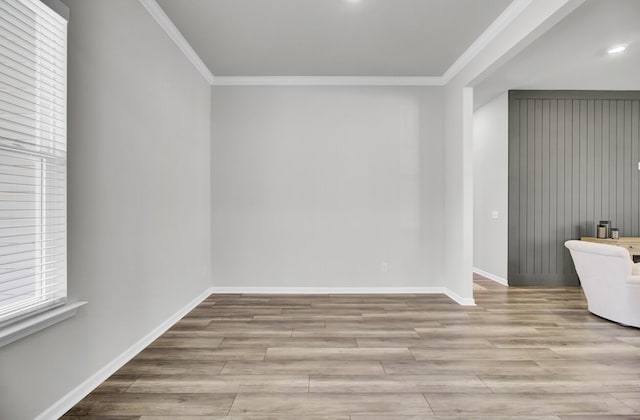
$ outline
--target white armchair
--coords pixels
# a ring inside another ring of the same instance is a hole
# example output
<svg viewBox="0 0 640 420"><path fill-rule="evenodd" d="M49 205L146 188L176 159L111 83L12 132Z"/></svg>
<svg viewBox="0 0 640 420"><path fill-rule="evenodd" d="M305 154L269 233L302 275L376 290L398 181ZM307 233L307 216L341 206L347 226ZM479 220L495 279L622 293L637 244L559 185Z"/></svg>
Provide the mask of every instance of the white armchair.
<svg viewBox="0 0 640 420"><path fill-rule="evenodd" d="M618 246L574 240L565 241L565 246L569 249L579 278L586 297L589 311L601 317L621 324L640 328L640 273L638 269L640 265L634 265L627 250Z"/></svg>

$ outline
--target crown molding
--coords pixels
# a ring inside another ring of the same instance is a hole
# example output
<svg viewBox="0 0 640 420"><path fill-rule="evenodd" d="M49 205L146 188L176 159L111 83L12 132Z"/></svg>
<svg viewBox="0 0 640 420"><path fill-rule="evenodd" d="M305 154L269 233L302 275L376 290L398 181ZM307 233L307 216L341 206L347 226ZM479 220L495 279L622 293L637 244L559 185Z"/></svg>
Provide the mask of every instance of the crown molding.
<svg viewBox="0 0 640 420"><path fill-rule="evenodd" d="M162 28L199 72L209 84L212 84L214 80L214 76L195 51L159 5L155 0L139 0L140 2Z"/></svg>
<svg viewBox="0 0 640 420"><path fill-rule="evenodd" d="M442 76L406 77L310 76L227 76L215 77L155 0L138 0L146 9L202 75L209 84L217 86L443 86L447 84L489 44L494 38L510 24L531 4L534 0L514 0L496 19L447 70Z"/></svg>
<svg viewBox="0 0 640 420"><path fill-rule="evenodd" d="M248 76L246 77L214 77L212 85L227 86L443 86L442 81L440 77L353 77L331 76Z"/></svg>
<svg viewBox="0 0 640 420"><path fill-rule="evenodd" d="M519 16L534 0L514 0L470 46L458 58L441 77L443 85L447 84L468 64L501 32Z"/></svg>

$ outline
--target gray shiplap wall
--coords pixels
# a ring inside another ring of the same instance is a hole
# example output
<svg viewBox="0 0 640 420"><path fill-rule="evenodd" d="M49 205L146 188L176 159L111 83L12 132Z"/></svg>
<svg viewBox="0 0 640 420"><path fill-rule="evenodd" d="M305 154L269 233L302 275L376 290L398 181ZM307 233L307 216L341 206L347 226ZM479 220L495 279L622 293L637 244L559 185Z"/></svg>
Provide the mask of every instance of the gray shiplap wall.
<svg viewBox="0 0 640 420"><path fill-rule="evenodd" d="M566 240L594 235L598 220L612 220L613 226L620 228L622 236L640 236L640 172L637 165L640 160L640 91L509 91L509 211L508 282L512 285L578 285L578 280L568 252L563 245Z"/></svg>

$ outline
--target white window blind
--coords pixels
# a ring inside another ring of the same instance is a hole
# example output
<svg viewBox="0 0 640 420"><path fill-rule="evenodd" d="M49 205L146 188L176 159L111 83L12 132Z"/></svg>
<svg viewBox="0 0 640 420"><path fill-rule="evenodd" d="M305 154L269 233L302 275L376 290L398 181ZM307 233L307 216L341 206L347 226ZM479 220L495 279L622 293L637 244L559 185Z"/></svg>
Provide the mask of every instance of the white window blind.
<svg viewBox="0 0 640 420"><path fill-rule="evenodd" d="M67 21L37 0L0 0L0 326L66 302L66 69Z"/></svg>

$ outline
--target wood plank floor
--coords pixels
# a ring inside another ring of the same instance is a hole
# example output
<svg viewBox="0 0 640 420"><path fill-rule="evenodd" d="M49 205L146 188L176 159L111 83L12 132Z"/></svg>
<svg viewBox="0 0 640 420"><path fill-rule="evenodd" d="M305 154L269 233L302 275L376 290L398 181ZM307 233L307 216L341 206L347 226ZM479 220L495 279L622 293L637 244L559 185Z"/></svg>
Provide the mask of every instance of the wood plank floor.
<svg viewBox="0 0 640 420"><path fill-rule="evenodd" d="M73 408L63 419L143 420L264 419L468 419L640 419L640 330L617 325L589 314L580 288L507 288L477 277L474 285L477 307L462 307L441 295L321 295L313 296L213 295Z"/></svg>

